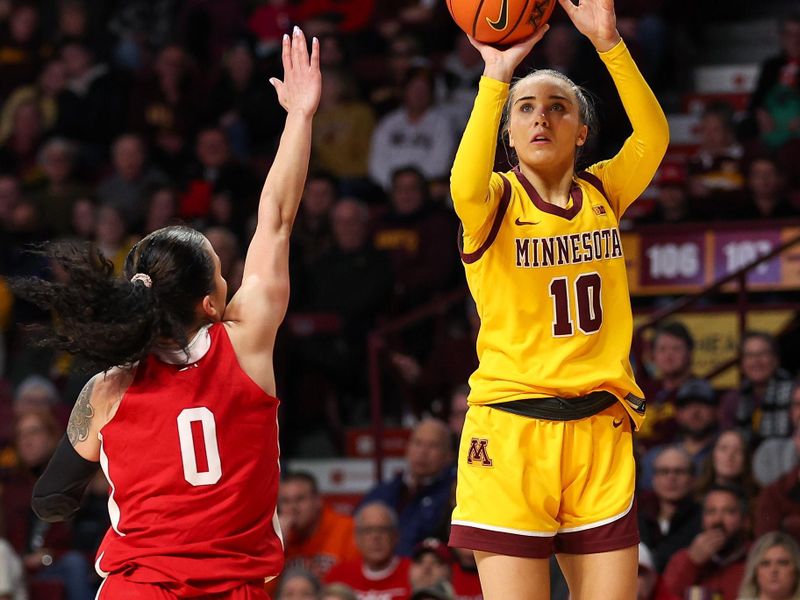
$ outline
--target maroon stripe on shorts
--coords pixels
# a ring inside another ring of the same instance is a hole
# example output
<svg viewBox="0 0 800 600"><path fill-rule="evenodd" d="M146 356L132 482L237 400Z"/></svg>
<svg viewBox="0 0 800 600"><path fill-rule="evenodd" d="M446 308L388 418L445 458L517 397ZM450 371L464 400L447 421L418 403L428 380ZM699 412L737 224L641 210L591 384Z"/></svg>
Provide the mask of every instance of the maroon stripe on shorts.
<svg viewBox="0 0 800 600"><path fill-rule="evenodd" d="M453 524L451 528L448 546L494 553L509 556L514 556L526 558L547 558L553 554L553 537L538 537L491 531L478 528Z"/></svg>
<svg viewBox="0 0 800 600"><path fill-rule="evenodd" d="M554 541L554 546L556 553L578 554L589 554L617 550L637 545L640 541L638 528L636 500L628 513L620 518L604 525L576 532L562 533L557 534Z"/></svg>

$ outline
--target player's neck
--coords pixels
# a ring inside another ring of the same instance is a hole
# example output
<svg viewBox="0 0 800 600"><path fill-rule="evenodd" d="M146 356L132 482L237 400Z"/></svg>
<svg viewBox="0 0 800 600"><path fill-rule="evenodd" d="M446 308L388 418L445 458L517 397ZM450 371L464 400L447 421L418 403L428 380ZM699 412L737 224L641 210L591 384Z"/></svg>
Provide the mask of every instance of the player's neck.
<svg viewBox="0 0 800 600"><path fill-rule="evenodd" d="M190 364L196 362L206 354L210 347L210 337L208 333L211 324L207 324L197 329L190 331L187 336L188 343L185 349L180 347L178 344L171 340L165 340L153 347L153 351L160 360L169 364Z"/></svg>
<svg viewBox="0 0 800 600"><path fill-rule="evenodd" d="M564 208L568 206L569 202L569 194L573 184L573 177L574 173L572 169L554 168L556 169L538 169L534 170L523 163L520 163L519 169L525 177L529 180L543 201Z"/></svg>

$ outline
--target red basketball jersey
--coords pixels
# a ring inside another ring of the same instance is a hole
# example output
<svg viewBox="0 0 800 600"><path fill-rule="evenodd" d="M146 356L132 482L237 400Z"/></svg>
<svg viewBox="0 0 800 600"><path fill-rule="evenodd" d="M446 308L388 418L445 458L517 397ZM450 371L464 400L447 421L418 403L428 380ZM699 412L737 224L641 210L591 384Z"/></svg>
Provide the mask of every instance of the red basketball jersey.
<svg viewBox="0 0 800 600"><path fill-rule="evenodd" d="M98 551L97 568L101 575L118 572L133 582L158 584L181 597L194 597L227 591L248 582L277 576L283 565L283 551L276 511L279 479L279 455L277 414L278 400L266 393L241 369L224 325L216 324L210 328L210 350L196 362L188 365L170 365L151 355L141 361L113 419L101 429L101 464L111 485L109 508L112 525Z"/></svg>

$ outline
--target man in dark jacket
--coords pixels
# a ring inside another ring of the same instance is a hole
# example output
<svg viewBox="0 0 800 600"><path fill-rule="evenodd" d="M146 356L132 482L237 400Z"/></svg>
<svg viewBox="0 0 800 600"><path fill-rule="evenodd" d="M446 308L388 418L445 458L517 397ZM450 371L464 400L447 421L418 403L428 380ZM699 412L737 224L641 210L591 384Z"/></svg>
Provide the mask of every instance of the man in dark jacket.
<svg viewBox="0 0 800 600"><path fill-rule="evenodd" d="M653 491L642 493L639 499L638 516L641 540L651 551L656 572L661 573L672 555L689 544L701 528L701 508L692 498L693 469L691 457L680 446L669 446L663 448L654 460Z"/></svg>
<svg viewBox="0 0 800 600"><path fill-rule="evenodd" d="M431 418L421 421L412 432L406 451L407 469L389 481L380 483L365 496L362 504L377 501L384 502L396 510L399 516L399 541L396 552L402 556L410 556L416 543L434 534L446 511L450 509L450 501L455 475L449 429L443 421Z"/></svg>

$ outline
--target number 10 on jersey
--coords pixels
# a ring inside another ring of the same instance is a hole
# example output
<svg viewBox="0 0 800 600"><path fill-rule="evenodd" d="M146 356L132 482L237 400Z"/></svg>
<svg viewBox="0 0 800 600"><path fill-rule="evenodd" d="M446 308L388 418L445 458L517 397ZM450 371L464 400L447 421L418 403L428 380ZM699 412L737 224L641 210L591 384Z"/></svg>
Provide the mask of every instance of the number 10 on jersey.
<svg viewBox="0 0 800 600"><path fill-rule="evenodd" d="M601 277L597 272L582 274L575 279L571 287L569 277L557 277L552 279L549 286L549 294L553 301L553 313L552 336L557 337L566 337L574 335L576 320L579 331L588 335L596 333L602 325ZM573 312L573 306L577 308L577 316Z"/></svg>

